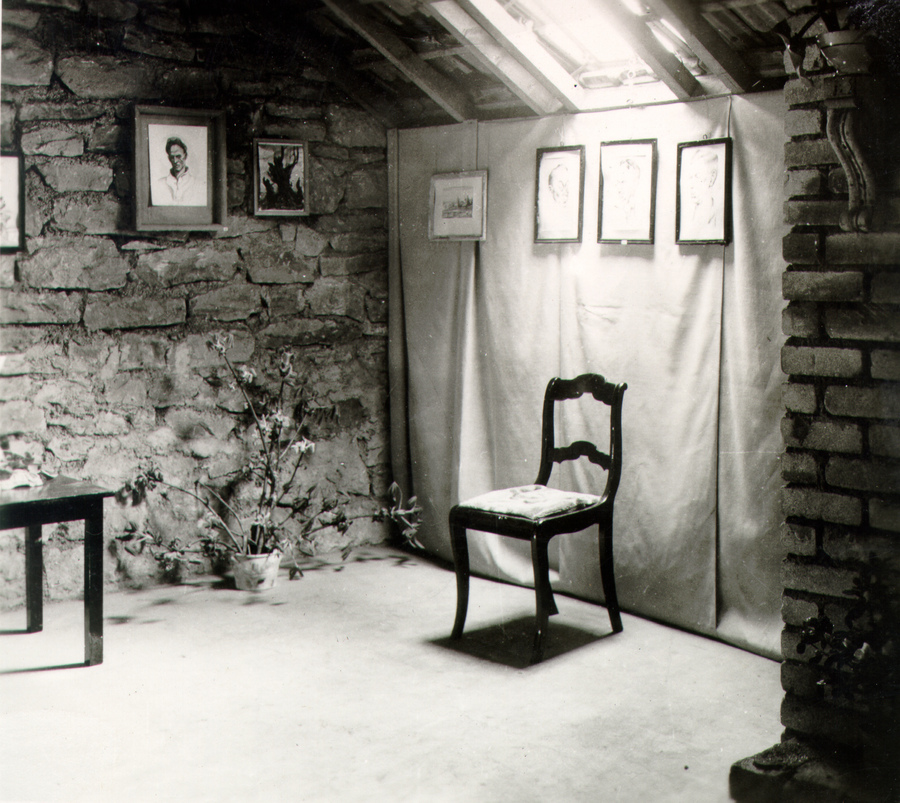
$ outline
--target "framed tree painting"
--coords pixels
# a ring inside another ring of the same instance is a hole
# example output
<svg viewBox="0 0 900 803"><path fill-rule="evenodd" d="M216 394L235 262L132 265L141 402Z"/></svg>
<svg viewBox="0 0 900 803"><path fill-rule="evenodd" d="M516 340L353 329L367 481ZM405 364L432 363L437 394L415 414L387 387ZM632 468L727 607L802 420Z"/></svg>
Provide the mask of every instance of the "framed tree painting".
<svg viewBox="0 0 900 803"><path fill-rule="evenodd" d="M598 233L598 243L654 243L657 158L657 143L655 139L603 142L600 151L600 173Z"/></svg>
<svg viewBox="0 0 900 803"><path fill-rule="evenodd" d="M483 241L486 237L487 185L487 170L473 171L433 175L431 181L429 211L429 238L433 240L468 240Z"/></svg>
<svg viewBox="0 0 900 803"><path fill-rule="evenodd" d="M728 244L732 239L732 141L729 137L691 142L679 143L677 163L676 234L676 243Z"/></svg>
<svg viewBox="0 0 900 803"><path fill-rule="evenodd" d="M18 251L24 249L24 179L23 160L21 154L3 153L0 157L0 250L4 253Z"/></svg>
<svg viewBox="0 0 900 803"><path fill-rule="evenodd" d="M277 140L255 139L253 143L253 162L254 214L258 216L303 216L309 214L308 159L308 142L297 140Z"/></svg>
<svg viewBox="0 0 900 803"><path fill-rule="evenodd" d="M584 156L585 146L568 146L556 148L541 148L537 150L535 206L535 242L581 242L582 233L583 192L585 163Z"/></svg>
<svg viewBox="0 0 900 803"><path fill-rule="evenodd" d="M224 111L213 111L137 106L135 114L136 229L141 230L188 230L213 231L223 229L226 205L225 116Z"/></svg>

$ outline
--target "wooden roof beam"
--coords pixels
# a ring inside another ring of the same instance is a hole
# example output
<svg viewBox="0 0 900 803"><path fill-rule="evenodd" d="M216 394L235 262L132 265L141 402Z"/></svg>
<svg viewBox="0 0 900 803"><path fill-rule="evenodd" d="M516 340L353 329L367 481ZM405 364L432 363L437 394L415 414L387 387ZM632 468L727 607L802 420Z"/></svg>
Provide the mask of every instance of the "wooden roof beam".
<svg viewBox="0 0 900 803"><path fill-rule="evenodd" d="M760 78L715 30L697 9L695 4L689 0L642 0L654 14L670 23L707 68L722 81L731 92L739 93L750 91Z"/></svg>
<svg viewBox="0 0 900 803"><path fill-rule="evenodd" d="M562 108L562 101L549 91L518 61L505 49L474 19L453 0L435 0L428 7L432 16L466 46L470 56L499 80L530 109L538 115L552 114Z"/></svg>
<svg viewBox="0 0 900 803"><path fill-rule="evenodd" d="M675 55L668 51L654 35L648 26L617 0L592 0L600 13L605 13L611 20L616 29L651 70L678 98L683 100L704 94L704 90L696 79Z"/></svg>
<svg viewBox="0 0 900 803"><path fill-rule="evenodd" d="M497 0L457 0L461 8L477 22L506 50L539 81L541 85L560 101L565 111L574 112L588 107L583 88L578 85L575 80L543 47L532 33L511 16Z"/></svg>
<svg viewBox="0 0 900 803"><path fill-rule="evenodd" d="M420 57L397 36L384 26L360 11L358 6L346 0L323 0L325 6L344 23L369 42L402 73L448 113L454 119L460 122L475 118L474 107L466 94L453 82Z"/></svg>

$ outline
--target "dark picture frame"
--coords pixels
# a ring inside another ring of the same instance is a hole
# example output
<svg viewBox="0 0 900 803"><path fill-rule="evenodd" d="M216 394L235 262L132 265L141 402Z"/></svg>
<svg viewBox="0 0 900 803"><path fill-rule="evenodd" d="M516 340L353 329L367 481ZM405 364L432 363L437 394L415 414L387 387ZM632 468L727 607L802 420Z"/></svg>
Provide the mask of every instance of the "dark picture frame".
<svg viewBox="0 0 900 803"><path fill-rule="evenodd" d="M24 221L25 203L24 178L24 163L22 154L4 151L0 155L0 227L0 253L10 253L23 250L25 246L25 225Z"/></svg>
<svg viewBox="0 0 900 803"><path fill-rule="evenodd" d="M598 214L598 243L650 244L654 242L657 171L657 139L639 139L602 142L600 149L599 205Z"/></svg>
<svg viewBox="0 0 900 803"><path fill-rule="evenodd" d="M550 148L538 148L536 154L534 243L559 242L578 242L582 240L585 161L585 147L581 145Z"/></svg>
<svg viewBox="0 0 900 803"><path fill-rule="evenodd" d="M678 143L676 215L676 242L680 244L728 244L732 237L732 138L718 138L682 143Z"/></svg>
<svg viewBox="0 0 900 803"><path fill-rule="evenodd" d="M224 228L227 201L226 186L225 112L220 110L201 110L164 107L137 106L135 110L135 206L136 228L140 231L167 230L202 231L218 231Z"/></svg>
<svg viewBox="0 0 900 803"><path fill-rule="evenodd" d="M309 159L308 142L301 140L260 139L253 139L253 213L257 216L309 216Z"/></svg>
<svg viewBox="0 0 900 803"><path fill-rule="evenodd" d="M482 241L486 240L487 206L487 170L482 170L432 175L431 179L429 207L429 224L428 235L430 240L463 241Z"/></svg>

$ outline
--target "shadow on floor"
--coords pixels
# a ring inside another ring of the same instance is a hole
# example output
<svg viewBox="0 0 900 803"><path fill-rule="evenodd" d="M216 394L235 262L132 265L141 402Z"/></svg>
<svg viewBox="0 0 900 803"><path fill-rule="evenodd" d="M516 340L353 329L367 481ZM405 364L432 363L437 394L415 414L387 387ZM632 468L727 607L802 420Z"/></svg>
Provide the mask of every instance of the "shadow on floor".
<svg viewBox="0 0 900 803"><path fill-rule="evenodd" d="M462 638L457 640L446 637L429 641L435 646L483 660L517 669L529 668L534 634L534 616L525 616L520 618L491 625L477 629L464 631ZM552 620L543 638L544 663L607 638L613 633L599 634Z"/></svg>

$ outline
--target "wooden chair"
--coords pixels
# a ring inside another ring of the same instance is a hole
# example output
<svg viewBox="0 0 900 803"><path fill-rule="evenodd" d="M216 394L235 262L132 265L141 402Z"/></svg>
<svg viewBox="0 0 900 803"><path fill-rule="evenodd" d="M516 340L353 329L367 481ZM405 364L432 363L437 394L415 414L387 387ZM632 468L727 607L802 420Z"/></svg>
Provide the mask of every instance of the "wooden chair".
<svg viewBox="0 0 900 803"><path fill-rule="evenodd" d="M536 624L531 663L542 661L542 640L550 615L558 613L549 579L548 543L557 534L580 531L592 525L598 525L601 580L613 632L621 632L622 624L616 593L613 566L613 507L621 473L622 457L621 412L626 383L615 385L598 374L584 374L572 379L553 378L548 385L544 396L540 469L534 485L491 491L456 505L450 510L449 521L457 584L457 608L452 638L462 637L467 611L470 573L466 530L472 529L530 541L536 594ZM580 397L587 393L610 407L610 429L609 452L605 453L588 441L576 441L565 447L555 447L554 411L556 402ZM546 488L554 464L583 457L607 471L606 487L601 496Z"/></svg>

